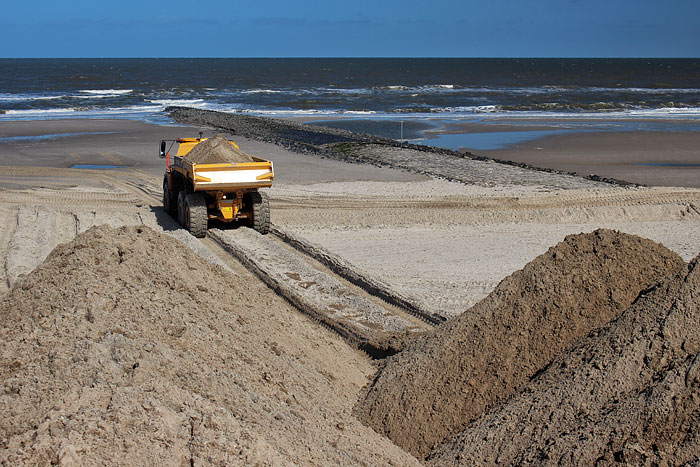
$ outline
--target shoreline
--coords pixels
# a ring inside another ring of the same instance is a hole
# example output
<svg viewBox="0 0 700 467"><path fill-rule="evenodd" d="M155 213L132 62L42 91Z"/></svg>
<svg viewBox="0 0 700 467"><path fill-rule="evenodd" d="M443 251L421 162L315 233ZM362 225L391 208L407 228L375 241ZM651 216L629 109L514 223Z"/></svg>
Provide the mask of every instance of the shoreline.
<svg viewBox="0 0 700 467"><path fill-rule="evenodd" d="M326 116L311 120L301 117L283 118L255 117L184 108L170 108L176 113L173 123L167 125L126 119L87 119L21 120L5 121L0 139L0 155L5 165L38 165L68 168L75 164L88 165L124 165L156 174L162 170L162 162L157 157L153 148L133 144L134 140L153 140L168 139L199 131L199 125L208 123L203 119L186 122L193 114L235 119L242 122L257 122L253 127L235 132L232 138L247 141L253 153L264 151L274 154L277 145L300 154L308 154L315 161L339 157L327 151L327 145L343 142L400 145L397 139L379 137L335 128L313 125L313 121L329 121ZM409 148L424 152L434 152L497 162L506 165L542 171L566 174L625 185L674 186L700 187L700 149L700 132L628 131L572 131L567 133L548 135L515 143L503 148L487 150L464 148L457 151L425 144L403 143ZM421 130L427 133L435 131L444 136L466 131L497 138L512 132L545 131L556 130L563 120L555 118L532 119L492 118L487 121L453 123L438 130ZM646 120L647 124L675 125L680 128L695 125L691 120ZM177 112L190 112L190 116L177 122ZM82 148L105 146L99 151L82 151ZM291 138L286 134L297 130L305 133ZM617 121L617 123L638 123L637 118ZM576 119L588 125L602 120ZM345 157L339 158L346 162L363 162ZM56 151L57 144L67 150ZM117 157L105 157L105 152ZM336 121L348 120L337 116ZM373 165L383 165L379 160Z"/></svg>

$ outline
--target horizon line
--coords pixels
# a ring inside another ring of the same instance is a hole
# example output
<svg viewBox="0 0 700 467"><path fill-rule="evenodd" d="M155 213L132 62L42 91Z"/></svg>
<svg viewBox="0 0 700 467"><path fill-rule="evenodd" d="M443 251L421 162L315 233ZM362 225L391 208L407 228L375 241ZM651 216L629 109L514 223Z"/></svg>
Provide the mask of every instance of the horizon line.
<svg viewBox="0 0 700 467"><path fill-rule="evenodd" d="M30 56L28 57L0 57L0 60L29 60L33 59L48 60L99 60L122 59L276 59L347 59L391 59L395 60L408 59L462 60L495 59L559 59L575 60L626 59L651 59L656 60L673 59L692 60L700 57L680 56L240 56L236 57L224 56L122 56L66 57L50 56L46 57Z"/></svg>

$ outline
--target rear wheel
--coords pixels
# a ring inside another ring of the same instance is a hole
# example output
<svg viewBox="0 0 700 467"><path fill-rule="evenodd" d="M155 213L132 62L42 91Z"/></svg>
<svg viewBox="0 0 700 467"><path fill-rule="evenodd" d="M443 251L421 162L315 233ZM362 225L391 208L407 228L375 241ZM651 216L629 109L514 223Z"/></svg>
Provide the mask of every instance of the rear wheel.
<svg viewBox="0 0 700 467"><path fill-rule="evenodd" d="M178 193L177 202L177 220L181 226L186 227L185 220L185 201L186 193L183 189Z"/></svg>
<svg viewBox="0 0 700 467"><path fill-rule="evenodd" d="M208 220L206 200L203 194L199 193L193 193L185 196L185 226L193 236L201 238L206 236Z"/></svg>
<svg viewBox="0 0 700 467"><path fill-rule="evenodd" d="M269 201L266 193L262 193L258 191L248 193L248 203L250 207L250 224L252 228L262 234L267 234L270 230L270 222Z"/></svg>
<svg viewBox="0 0 700 467"><path fill-rule="evenodd" d="M173 215L176 213L177 203L177 199L174 194L170 189L167 176L163 180L163 208L168 214Z"/></svg>

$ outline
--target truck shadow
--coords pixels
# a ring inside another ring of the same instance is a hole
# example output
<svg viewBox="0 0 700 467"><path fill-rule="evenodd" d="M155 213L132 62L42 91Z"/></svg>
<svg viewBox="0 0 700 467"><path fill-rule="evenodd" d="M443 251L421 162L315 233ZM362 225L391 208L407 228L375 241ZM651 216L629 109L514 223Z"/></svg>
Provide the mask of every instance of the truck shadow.
<svg viewBox="0 0 700 467"><path fill-rule="evenodd" d="M173 231L178 230L182 228L177 221L160 206L151 206L150 208L155 218L158 225L165 231Z"/></svg>
<svg viewBox="0 0 700 467"><path fill-rule="evenodd" d="M154 216L158 225L162 228L163 231L175 231L181 229L185 230L177 221L177 220L164 210L162 206L151 206L150 209ZM227 223L216 220L209 220L208 225L208 229L232 230L236 230L239 228L246 227L246 223L236 221Z"/></svg>

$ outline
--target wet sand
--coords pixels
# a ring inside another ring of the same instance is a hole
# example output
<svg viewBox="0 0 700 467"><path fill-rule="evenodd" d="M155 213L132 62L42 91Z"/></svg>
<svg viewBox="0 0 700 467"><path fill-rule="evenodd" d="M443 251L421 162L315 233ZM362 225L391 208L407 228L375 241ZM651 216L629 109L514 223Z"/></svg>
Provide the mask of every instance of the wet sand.
<svg viewBox="0 0 700 467"><path fill-rule="evenodd" d="M214 136L218 130L181 125L157 125L128 120L114 119L107 120L73 119L66 120L18 121L4 121L0 127L0 165L42 167L69 168L76 164L122 166L130 170L137 170L154 177L162 177L166 162L158 157L160 139L171 140L180 137L196 137L201 129L206 137ZM397 181L426 180L425 176L411 174L366 165L350 164L290 152L274 144L253 140L236 135L226 134L235 140L245 152L274 161L277 183L308 183L361 180Z"/></svg>
<svg viewBox="0 0 700 467"><path fill-rule="evenodd" d="M488 157L527 163L539 167L551 168L586 175L593 174L651 186L675 186L700 187L700 132L601 132L597 133L577 133L551 136L514 145L506 149L477 152Z"/></svg>
<svg viewBox="0 0 700 467"><path fill-rule="evenodd" d="M474 155L529 164L533 166L575 173L582 176L594 175L650 186L677 186L700 187L700 123L696 120L684 119L580 118L478 117L451 120L437 117L427 120L436 127L426 129L421 127L411 130L412 126L426 123L406 119L404 136L420 144L449 147ZM367 131L373 130L399 135L399 120L382 119L377 122L362 119L348 120L341 117L331 118L324 117L308 118L297 117L288 120L352 129L364 122Z"/></svg>

